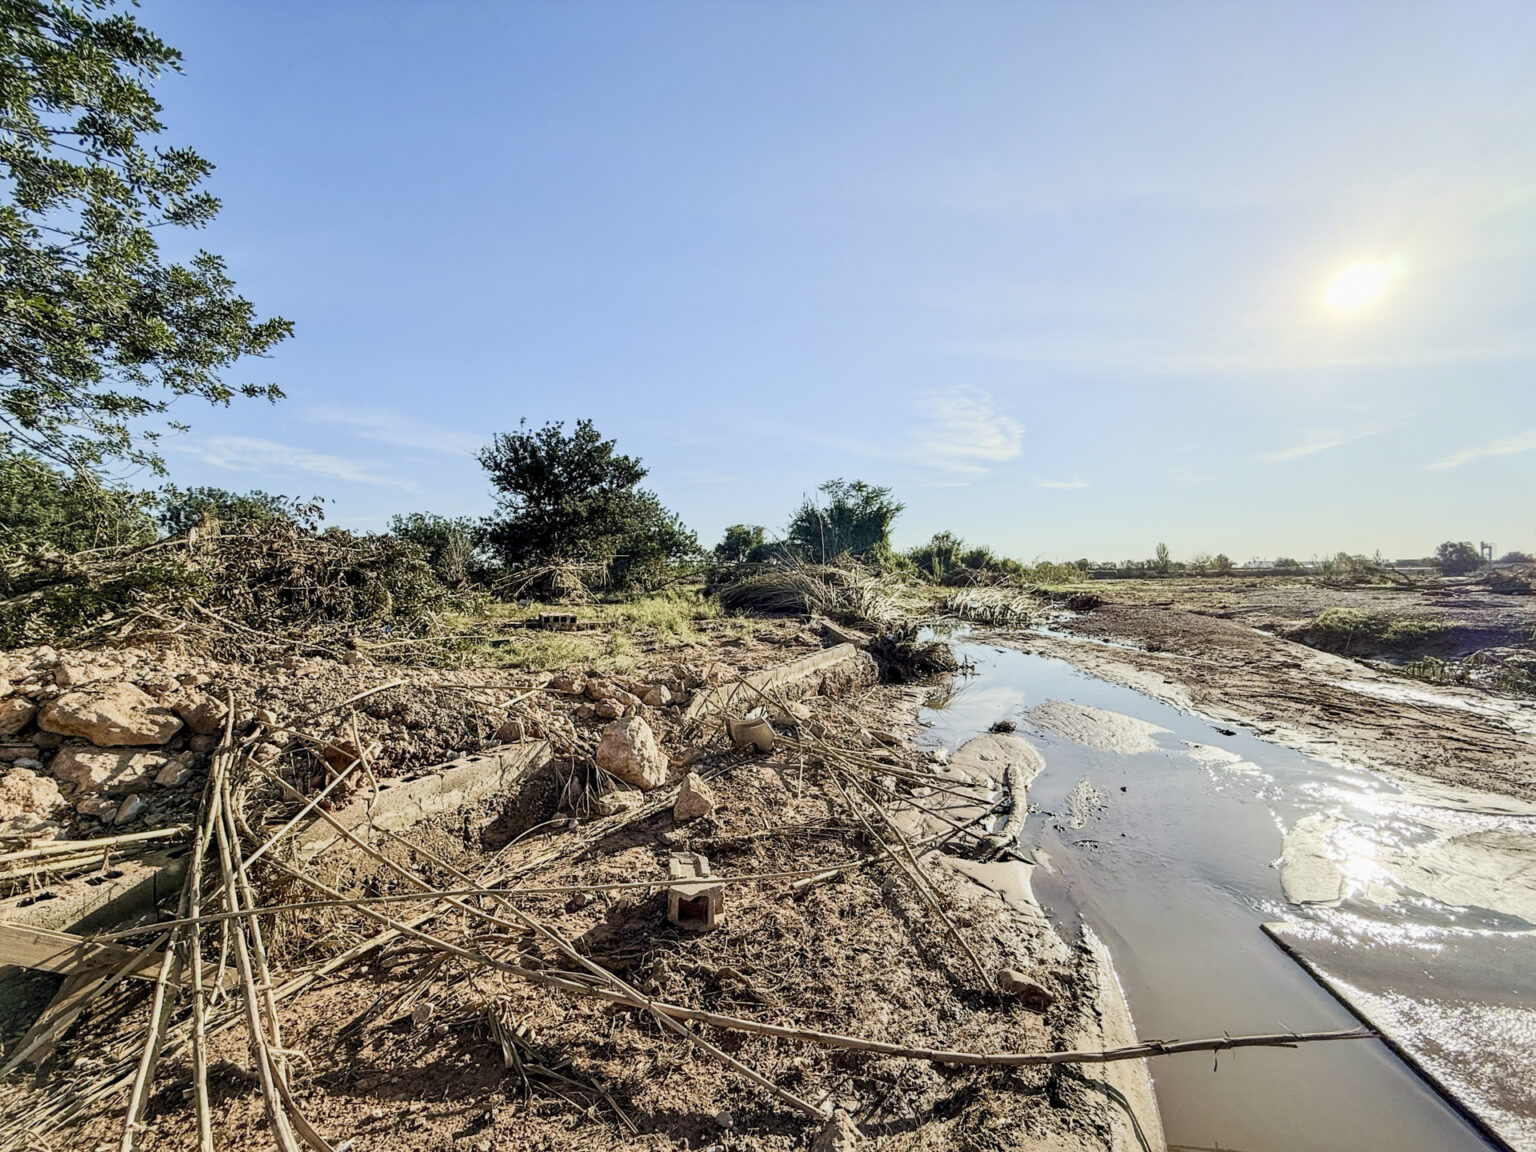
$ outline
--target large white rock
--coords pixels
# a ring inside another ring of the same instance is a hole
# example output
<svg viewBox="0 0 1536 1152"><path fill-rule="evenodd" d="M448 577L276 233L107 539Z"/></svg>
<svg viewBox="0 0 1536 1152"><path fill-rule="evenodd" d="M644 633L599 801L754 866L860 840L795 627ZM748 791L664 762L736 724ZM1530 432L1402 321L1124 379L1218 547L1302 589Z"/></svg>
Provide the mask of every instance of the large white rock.
<svg viewBox="0 0 1536 1152"><path fill-rule="evenodd" d="M228 709L224 702L202 692L187 691L176 698L171 704L175 712L193 733L200 735L212 735L220 732L224 727Z"/></svg>
<svg viewBox="0 0 1536 1152"><path fill-rule="evenodd" d="M126 681L65 693L44 707L38 719L39 728L56 734L79 737L101 747L163 745L182 727L182 721L171 710L161 705L135 685Z"/></svg>
<svg viewBox="0 0 1536 1152"><path fill-rule="evenodd" d="M36 703L23 696L14 696L0 701L0 736L11 736L20 733L31 722L37 711Z"/></svg>
<svg viewBox="0 0 1536 1152"><path fill-rule="evenodd" d="M651 729L643 718L636 716L611 723L605 727L596 752L597 765L627 783L647 791L666 784L669 771L669 761L657 742Z"/></svg>
<svg viewBox="0 0 1536 1152"><path fill-rule="evenodd" d="M126 793L147 787L168 762L168 758L162 753L137 749L107 750L79 744L69 744L60 749L49 765L49 771L55 779L73 785L79 794Z"/></svg>

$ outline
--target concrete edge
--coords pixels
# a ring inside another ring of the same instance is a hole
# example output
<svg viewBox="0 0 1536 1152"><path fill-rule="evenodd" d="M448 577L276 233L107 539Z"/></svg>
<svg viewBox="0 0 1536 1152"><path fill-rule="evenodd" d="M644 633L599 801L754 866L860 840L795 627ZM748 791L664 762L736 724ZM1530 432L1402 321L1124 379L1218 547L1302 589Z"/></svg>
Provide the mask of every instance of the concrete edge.
<svg viewBox="0 0 1536 1152"><path fill-rule="evenodd" d="M1342 1006L1376 1034L1382 1043L1442 1099L1496 1148L1509 1152L1516 1152L1515 1148L1481 1116L1474 1111L1445 1085L1413 1054L1376 1023L1328 974L1318 967L1282 933L1296 931L1296 926L1285 920L1261 923L1262 932Z"/></svg>
<svg viewBox="0 0 1536 1152"><path fill-rule="evenodd" d="M551 761L551 748L547 741L532 741L468 755L412 776L382 781L376 797L370 792L359 793L353 800L328 815L353 834L370 827L400 832L430 818L514 787L526 776ZM317 816L299 825L291 840L301 860L308 861L345 839L331 822Z"/></svg>

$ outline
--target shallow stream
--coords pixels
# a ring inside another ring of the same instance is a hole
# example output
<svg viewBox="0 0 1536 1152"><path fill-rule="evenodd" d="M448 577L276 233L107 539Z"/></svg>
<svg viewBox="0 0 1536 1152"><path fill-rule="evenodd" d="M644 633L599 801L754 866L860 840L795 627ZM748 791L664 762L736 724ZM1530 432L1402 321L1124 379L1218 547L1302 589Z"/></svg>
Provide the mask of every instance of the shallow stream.
<svg viewBox="0 0 1536 1152"><path fill-rule="evenodd" d="M1001 719L1010 720L1044 752L1047 768L1029 788L1031 813L1021 838L1037 896L1070 939L1085 920L1110 947L1141 1037L1167 1039L1242 1033L1351 1027L1355 1017L1262 931L1261 924L1286 921L1286 941L1510 1147L1536 1150L1536 910L1536 813L1493 798L1410 792L1376 774L1325 763L1242 732L1225 730L1130 689L1084 675L1065 662L960 639L955 649L977 669L934 696L922 714L926 744L955 748ZM1158 1058L1150 1063L1170 1148L1273 1152L1374 1148L1429 1152L1487 1148L1484 1136L1385 1045L1375 1041Z"/></svg>

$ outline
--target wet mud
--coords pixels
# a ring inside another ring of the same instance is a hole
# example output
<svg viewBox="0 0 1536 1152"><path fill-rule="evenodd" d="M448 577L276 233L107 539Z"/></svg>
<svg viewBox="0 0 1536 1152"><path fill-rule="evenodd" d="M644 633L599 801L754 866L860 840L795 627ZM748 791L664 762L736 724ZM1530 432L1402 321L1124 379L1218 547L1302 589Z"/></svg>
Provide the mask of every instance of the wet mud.
<svg viewBox="0 0 1536 1152"><path fill-rule="evenodd" d="M1442 786L1417 790L1372 771L1327 762L1261 739L1248 729L1214 725L1164 701L1085 674L1062 661L962 639L959 650L977 669L922 713L926 743L953 748L1003 718L1044 753L1046 767L1030 785L1031 811L1020 840L1033 892L1065 934L1091 928L1111 951L1141 1037L1165 1039L1230 1032L1343 1028L1354 1022L1347 1003L1389 1034L1398 1051L1374 1040L1151 1062L1169 1146L1284 1152L1360 1147L1432 1150L1486 1148L1485 1129L1513 1148L1535 1148L1536 1073L1528 1067L1536 980L1536 933L1526 915L1536 883L1529 853L1533 824L1525 804ZM1315 961L1310 972L1264 935L1263 924L1287 921L1294 951ZM1463 1104L1472 1122L1429 1086L1431 1082ZM1490 1060L1482 1049L1490 1044L1507 1054Z"/></svg>

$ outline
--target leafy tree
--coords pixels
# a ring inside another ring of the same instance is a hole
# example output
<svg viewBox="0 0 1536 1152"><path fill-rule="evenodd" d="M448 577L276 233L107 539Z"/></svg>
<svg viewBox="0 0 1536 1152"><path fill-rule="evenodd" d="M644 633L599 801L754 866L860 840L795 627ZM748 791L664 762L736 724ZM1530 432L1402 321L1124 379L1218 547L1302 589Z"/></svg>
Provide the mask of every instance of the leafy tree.
<svg viewBox="0 0 1536 1152"><path fill-rule="evenodd" d="M1213 571L1222 574L1226 574L1231 572L1234 566L1232 560L1224 553L1219 552L1215 556L1211 558L1211 567Z"/></svg>
<svg viewBox="0 0 1536 1152"><path fill-rule="evenodd" d="M1300 570L1304 567L1299 560L1289 557L1280 557L1273 561L1272 566L1274 569L1284 571L1293 571Z"/></svg>
<svg viewBox="0 0 1536 1152"><path fill-rule="evenodd" d="M1169 575L1172 566L1171 553L1166 543L1160 542L1155 547L1154 557L1149 566L1154 571L1160 575Z"/></svg>
<svg viewBox="0 0 1536 1152"><path fill-rule="evenodd" d="M323 518L322 501L318 498L305 504L296 499L255 490L241 494L215 487L202 486L182 489L167 485L162 491L157 520L168 535L178 535L202 523L211 516L226 530L263 526L280 521L296 521L314 529Z"/></svg>
<svg viewBox="0 0 1536 1152"><path fill-rule="evenodd" d="M568 436L562 423L550 423L539 429L500 434L478 455L496 490L497 512L485 522L485 539L492 552L511 568L555 560L599 562L607 565L619 583L648 582L671 564L699 553L696 536L651 493L636 487L648 472L639 459L616 453L614 440L603 440L590 420L580 420Z"/></svg>
<svg viewBox="0 0 1536 1152"><path fill-rule="evenodd" d="M1500 558L1499 563L1504 564L1530 564L1536 561L1530 554L1519 551L1512 551L1507 553Z"/></svg>
<svg viewBox="0 0 1536 1152"><path fill-rule="evenodd" d="M291 323L281 318L257 320L252 304L236 294L222 259L203 250L182 264L163 260L156 237L160 227L201 228L215 217L220 201L199 187L213 167L190 148L146 145L164 129L148 85L167 70L179 70L180 54L105 0L3 0L0 4L0 452L31 452L76 470L98 468L110 458L163 468L153 449L156 433L132 431L181 395L225 405L235 394L280 399L276 385L226 385L220 373L243 356L263 354L291 333Z"/></svg>
<svg viewBox="0 0 1536 1152"><path fill-rule="evenodd" d="M1469 542L1460 542L1446 541L1437 548L1435 558L1442 574L1449 576L1458 575L1473 571L1482 566L1483 560L1477 549Z"/></svg>
<svg viewBox="0 0 1536 1152"><path fill-rule="evenodd" d="M104 485L88 473L67 474L33 458L0 453L0 556L8 557L35 550L64 553L151 542L155 537L155 522L150 513L154 495Z"/></svg>
<svg viewBox="0 0 1536 1152"><path fill-rule="evenodd" d="M763 556L766 549L764 527L756 525L737 524L727 527L721 542L713 548L714 559L722 563L737 563L755 561Z"/></svg>
<svg viewBox="0 0 1536 1152"><path fill-rule="evenodd" d="M904 508L903 504L891 498L891 489L861 482L833 479L818 487L822 501L807 497L793 517L786 535L789 549L802 559L824 563L844 554L882 561L890 554L889 536L891 524Z"/></svg>
<svg viewBox="0 0 1536 1152"><path fill-rule="evenodd" d="M413 513L408 515L394 515L390 522L389 533L397 538L417 545L423 550L431 567L446 587L457 590L488 576L488 566L477 554L484 538L484 529L477 521L466 517L452 518L430 513Z"/></svg>

